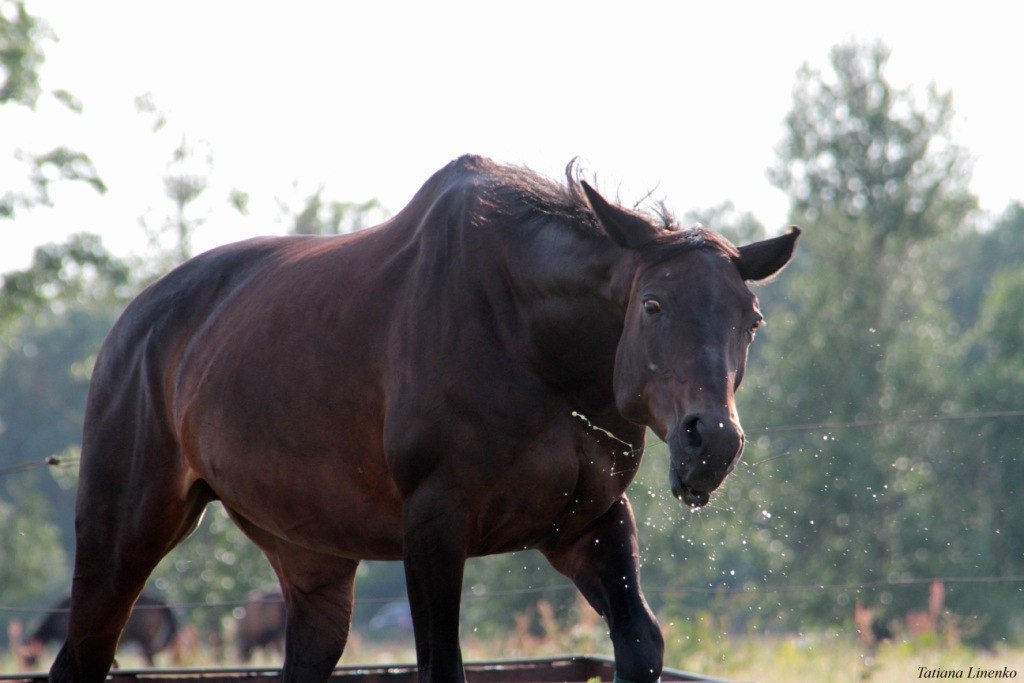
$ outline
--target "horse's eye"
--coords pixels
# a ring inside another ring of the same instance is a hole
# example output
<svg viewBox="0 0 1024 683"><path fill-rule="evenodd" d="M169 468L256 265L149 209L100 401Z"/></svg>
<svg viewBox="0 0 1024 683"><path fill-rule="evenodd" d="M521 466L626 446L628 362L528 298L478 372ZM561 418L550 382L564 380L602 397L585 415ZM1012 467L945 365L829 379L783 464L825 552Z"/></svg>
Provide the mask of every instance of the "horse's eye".
<svg viewBox="0 0 1024 683"><path fill-rule="evenodd" d="M661 311L661 307L660 303L655 299L646 299L643 303L644 309L647 314L652 315L659 313Z"/></svg>

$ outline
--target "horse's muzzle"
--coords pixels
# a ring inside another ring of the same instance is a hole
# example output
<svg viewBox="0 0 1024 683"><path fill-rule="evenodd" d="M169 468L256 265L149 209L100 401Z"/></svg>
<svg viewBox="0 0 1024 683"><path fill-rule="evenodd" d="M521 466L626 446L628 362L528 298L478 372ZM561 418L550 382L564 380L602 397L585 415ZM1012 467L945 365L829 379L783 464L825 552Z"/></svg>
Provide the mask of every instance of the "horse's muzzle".
<svg viewBox="0 0 1024 683"><path fill-rule="evenodd" d="M685 417L669 436L668 441L671 456L670 475L671 489L674 496L690 507L701 507L707 503L711 492L718 488L724 479L735 467L738 462L744 446L744 435L738 424L727 418L719 418L691 413Z"/></svg>

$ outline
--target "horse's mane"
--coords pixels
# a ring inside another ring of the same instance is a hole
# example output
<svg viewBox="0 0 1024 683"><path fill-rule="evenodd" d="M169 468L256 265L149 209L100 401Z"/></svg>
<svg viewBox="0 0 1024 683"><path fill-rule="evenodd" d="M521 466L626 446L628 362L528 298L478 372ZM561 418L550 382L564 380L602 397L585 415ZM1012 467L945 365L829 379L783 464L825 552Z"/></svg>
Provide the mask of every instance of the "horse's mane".
<svg viewBox="0 0 1024 683"><path fill-rule="evenodd" d="M547 222L555 221L590 233L604 234L602 228L586 201L581 184L584 174L576 158L571 160L565 170L565 182L561 183L544 176L525 166L502 164L480 156L466 155L453 161L444 169L452 180L471 180L478 192L482 207L511 219L519 225L539 220ZM674 217L661 202L641 210L633 210L664 230L679 230Z"/></svg>
<svg viewBox="0 0 1024 683"><path fill-rule="evenodd" d="M582 233L607 239L605 232L586 200L581 183L584 172L575 158L566 166L564 183L550 179L525 166L503 164L475 155L465 155L453 161L439 173L445 178L444 186L471 184L479 208L485 213L506 218L508 224L519 226L548 226L554 223ZM663 235L652 242L666 256L680 251L704 248L720 251L729 256L736 256L735 247L717 233L699 226L682 229L662 201L630 209L664 231Z"/></svg>

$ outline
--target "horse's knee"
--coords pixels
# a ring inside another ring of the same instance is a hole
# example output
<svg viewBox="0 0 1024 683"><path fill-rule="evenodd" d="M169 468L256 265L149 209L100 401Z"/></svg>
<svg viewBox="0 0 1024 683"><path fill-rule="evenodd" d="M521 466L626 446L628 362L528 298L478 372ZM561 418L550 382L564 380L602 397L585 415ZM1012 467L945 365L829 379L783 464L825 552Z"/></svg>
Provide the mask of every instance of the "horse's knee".
<svg viewBox="0 0 1024 683"><path fill-rule="evenodd" d="M660 628L655 620L651 619L634 622L627 627L612 631L612 638L615 649L616 680L634 683L644 683L658 680L662 672L664 649L664 639Z"/></svg>

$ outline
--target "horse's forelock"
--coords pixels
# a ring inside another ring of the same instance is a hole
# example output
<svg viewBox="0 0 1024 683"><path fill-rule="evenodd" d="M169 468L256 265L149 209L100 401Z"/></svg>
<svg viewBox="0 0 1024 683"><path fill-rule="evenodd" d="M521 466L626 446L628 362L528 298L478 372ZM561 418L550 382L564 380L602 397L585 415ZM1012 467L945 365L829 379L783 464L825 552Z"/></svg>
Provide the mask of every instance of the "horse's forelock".
<svg viewBox="0 0 1024 683"><path fill-rule="evenodd" d="M668 233L654 240L642 248L647 260L650 265L655 265L674 258L684 253L699 250L704 250L717 252L730 259L738 258L739 254L738 250L728 239L716 232L698 225L693 227Z"/></svg>

